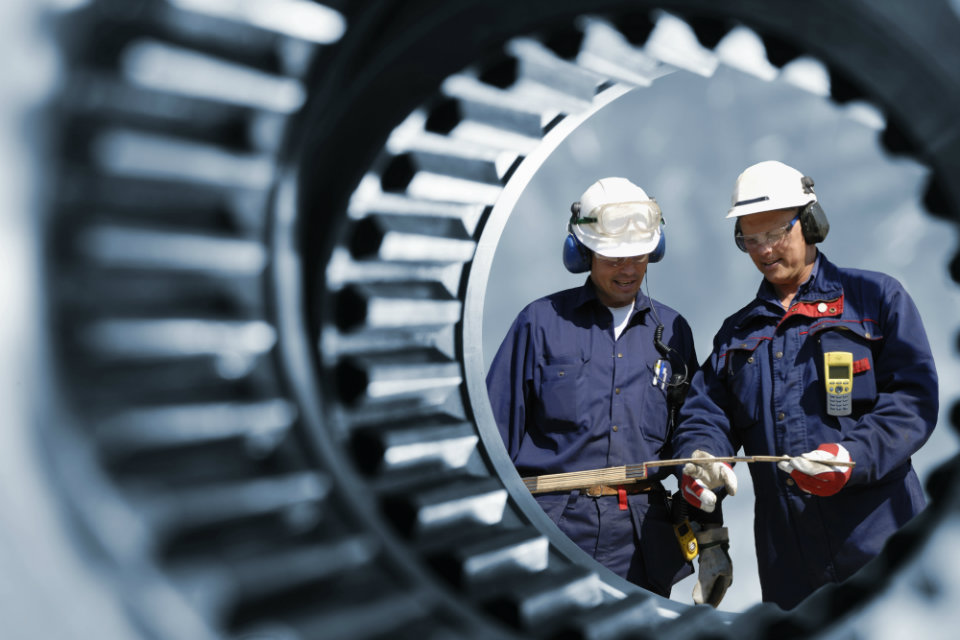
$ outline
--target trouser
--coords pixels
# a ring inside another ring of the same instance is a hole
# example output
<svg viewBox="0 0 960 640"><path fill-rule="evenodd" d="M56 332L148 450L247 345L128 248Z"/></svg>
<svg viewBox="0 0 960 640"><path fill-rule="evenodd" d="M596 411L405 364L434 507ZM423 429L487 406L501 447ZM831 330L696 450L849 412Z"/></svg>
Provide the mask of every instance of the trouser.
<svg viewBox="0 0 960 640"><path fill-rule="evenodd" d="M692 572L692 566L682 558L673 530L665 494L661 491L627 496L627 509L621 509L619 496L612 495L590 497L576 490L566 494L549 494L536 496L541 506L562 531L582 550L619 576L658 595L669 597L673 584Z"/></svg>

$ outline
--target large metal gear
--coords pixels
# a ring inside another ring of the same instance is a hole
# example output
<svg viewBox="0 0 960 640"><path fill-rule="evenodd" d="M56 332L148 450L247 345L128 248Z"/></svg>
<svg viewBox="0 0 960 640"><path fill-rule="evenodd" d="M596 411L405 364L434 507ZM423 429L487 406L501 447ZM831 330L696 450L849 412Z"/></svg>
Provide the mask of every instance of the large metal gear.
<svg viewBox="0 0 960 640"><path fill-rule="evenodd" d="M885 149L912 157L932 170L924 202L930 214L960 222L960 24L946 2L637 0L341 1L325 7L303 0L91 0L48 12L50 43L64 64L64 81L42 113L50 143L41 175L45 346L36 352L46 374L30 469L41 504L65 533L50 542L49 557L67 557L64 584L90 587L70 594L100 627L98 637L191 638L649 638L885 638L907 623L935 637L956 620L960 573L943 554L960 540L959 460L943 466L929 482L930 509L890 540L883 554L847 583L821 590L790 614L762 604L737 616L665 600L627 584L587 558L549 522L524 489L499 443L483 384L480 337L484 290L500 232L526 182L568 133L626 91L641 90L670 67L709 75L718 62L714 47L736 25L755 30L777 69L806 54L826 65L834 101L868 100L885 114ZM38 620L17 637L37 637L51 622ZM4 523L9 538L27 539L30 532ZM960 281L960 258L952 257L951 276Z"/></svg>

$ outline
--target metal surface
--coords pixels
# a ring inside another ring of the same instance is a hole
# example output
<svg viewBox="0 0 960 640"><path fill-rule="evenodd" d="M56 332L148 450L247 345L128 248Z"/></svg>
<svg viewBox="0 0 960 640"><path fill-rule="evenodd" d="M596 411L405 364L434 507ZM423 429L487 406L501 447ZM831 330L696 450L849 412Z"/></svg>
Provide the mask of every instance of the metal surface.
<svg viewBox="0 0 960 640"><path fill-rule="evenodd" d="M61 57L64 81L43 113L50 142L37 181L43 194L40 273L45 292L36 357L44 374L22 479L38 486L36 508L53 514L46 558L65 558L63 586L40 602L78 598L102 637L186 638L627 637L721 638L891 637L890 611L927 630L926 620L956 622L957 573L937 559L960 538L954 460L929 482L932 506L890 541L882 556L845 584L822 590L789 615L761 605L737 617L683 606L636 589L590 561L549 522L514 472L498 439L483 384L479 326L490 266L500 233L523 187L565 135L626 91L641 89L672 68L709 76L720 62L714 49L733 25L744 24L761 35L774 71L802 54L815 56L829 69L832 100L868 99L885 113L887 149L912 156L933 170L924 202L932 214L957 222L960 209L960 27L946 3L712 1L336 2L332 11L308 1L260 2L90 0L47 12L49 46ZM23 623L21 637L46 636L53 622ZM29 539L27 530L5 523L7 538Z"/></svg>

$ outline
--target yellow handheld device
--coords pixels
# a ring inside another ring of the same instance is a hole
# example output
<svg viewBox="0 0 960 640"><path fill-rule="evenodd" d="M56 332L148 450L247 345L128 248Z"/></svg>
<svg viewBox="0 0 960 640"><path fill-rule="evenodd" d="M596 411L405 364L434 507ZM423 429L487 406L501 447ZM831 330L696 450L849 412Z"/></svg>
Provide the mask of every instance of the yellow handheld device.
<svg viewBox="0 0 960 640"><path fill-rule="evenodd" d="M852 414L853 363L852 352L826 352L824 356L825 380L827 404L827 414L834 416L843 416Z"/></svg>
<svg viewBox="0 0 960 640"><path fill-rule="evenodd" d="M694 533L690 525L689 519L685 519L678 524L674 525L675 533L686 561L691 561L698 555L698 544Z"/></svg>

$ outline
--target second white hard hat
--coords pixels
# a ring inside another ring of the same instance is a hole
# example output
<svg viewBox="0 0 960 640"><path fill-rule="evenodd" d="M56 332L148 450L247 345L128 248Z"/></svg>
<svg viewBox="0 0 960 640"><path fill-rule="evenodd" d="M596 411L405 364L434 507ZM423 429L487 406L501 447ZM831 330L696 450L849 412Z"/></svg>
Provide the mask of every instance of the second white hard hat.
<svg viewBox="0 0 960 640"><path fill-rule="evenodd" d="M737 179L731 200L731 206L726 217L731 218L762 212L804 206L817 200L817 196L812 190L812 180L808 186L801 172L783 163L776 161L763 161L749 167L742 172Z"/></svg>
<svg viewBox="0 0 960 640"><path fill-rule="evenodd" d="M600 255L608 257L627 257L648 254L656 249L661 237L661 211L655 200L648 197L644 190L624 178L612 177L599 180L591 185L580 197L579 217L571 221L572 231L583 245Z"/></svg>

